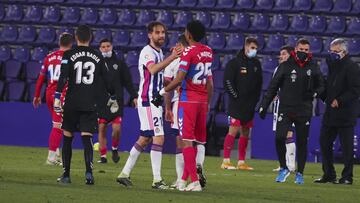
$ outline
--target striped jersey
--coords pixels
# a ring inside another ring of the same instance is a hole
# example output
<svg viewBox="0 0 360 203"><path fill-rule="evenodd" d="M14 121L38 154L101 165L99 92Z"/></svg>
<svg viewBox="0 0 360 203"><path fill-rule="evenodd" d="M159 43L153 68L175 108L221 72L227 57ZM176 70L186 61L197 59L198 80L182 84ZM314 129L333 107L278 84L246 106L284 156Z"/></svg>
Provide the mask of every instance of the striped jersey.
<svg viewBox="0 0 360 203"><path fill-rule="evenodd" d="M167 80L172 80L176 77L178 70L179 66L180 58L177 58L168 65L165 69L164 74L164 78ZM175 91L174 89L174 94L172 98L172 102L178 101L179 99L179 90L178 87Z"/></svg>

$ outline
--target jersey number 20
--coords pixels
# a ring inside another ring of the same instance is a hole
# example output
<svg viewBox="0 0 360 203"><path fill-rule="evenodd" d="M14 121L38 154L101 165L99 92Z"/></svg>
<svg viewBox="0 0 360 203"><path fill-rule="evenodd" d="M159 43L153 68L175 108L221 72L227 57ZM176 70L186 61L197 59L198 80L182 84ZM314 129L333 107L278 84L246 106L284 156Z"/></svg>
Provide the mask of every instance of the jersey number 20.
<svg viewBox="0 0 360 203"><path fill-rule="evenodd" d="M92 84L94 79L95 64L94 63L90 61L84 63L81 61L79 61L75 63L74 68L76 71L76 84L80 84L83 83L87 85ZM83 70L87 70L86 75L84 76L82 76L82 72Z"/></svg>
<svg viewBox="0 0 360 203"><path fill-rule="evenodd" d="M208 75L209 70L211 66L211 63L205 63L205 64L200 62L195 66L195 70L198 71L194 76L193 79L193 83L196 84L201 84L205 85L206 83L206 79Z"/></svg>

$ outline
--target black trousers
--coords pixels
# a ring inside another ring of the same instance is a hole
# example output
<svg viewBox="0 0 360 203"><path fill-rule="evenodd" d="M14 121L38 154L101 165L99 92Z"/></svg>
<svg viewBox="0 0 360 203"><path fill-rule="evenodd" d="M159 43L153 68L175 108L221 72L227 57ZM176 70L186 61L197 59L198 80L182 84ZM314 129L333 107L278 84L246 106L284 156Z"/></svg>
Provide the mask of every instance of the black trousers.
<svg viewBox="0 0 360 203"><path fill-rule="evenodd" d="M336 179L336 174L335 169L333 163L333 144L336 139L337 135L339 135L342 152L343 156L344 168L342 172L342 178L348 180L352 181L353 173L353 169L354 137L354 127L330 127L323 124L321 128L320 140L320 144L322 156L322 167L325 178Z"/></svg>
<svg viewBox="0 0 360 203"><path fill-rule="evenodd" d="M311 117L309 116L297 116L296 114L286 113L280 113L278 117L276 131L276 141L275 139L277 153L279 162L281 168L287 168L286 161L286 141L287 133L293 122L295 126L296 142L297 166L297 172L303 173L307 157L307 147Z"/></svg>

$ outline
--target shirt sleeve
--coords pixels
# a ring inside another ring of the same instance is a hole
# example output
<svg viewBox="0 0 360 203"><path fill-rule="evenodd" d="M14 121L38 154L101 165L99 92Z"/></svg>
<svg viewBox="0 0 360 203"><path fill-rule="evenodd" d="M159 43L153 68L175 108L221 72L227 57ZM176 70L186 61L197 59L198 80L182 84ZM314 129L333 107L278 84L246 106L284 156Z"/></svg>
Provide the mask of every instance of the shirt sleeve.
<svg viewBox="0 0 360 203"><path fill-rule="evenodd" d="M178 65L177 61L175 60L172 62L165 68L164 73L164 78L168 80L172 80L175 76L175 65Z"/></svg>
<svg viewBox="0 0 360 203"><path fill-rule="evenodd" d="M40 74L41 75L45 75L46 77L48 70L48 60L47 56L44 60L44 61L41 67Z"/></svg>
<svg viewBox="0 0 360 203"><path fill-rule="evenodd" d="M69 77L69 73L70 59L69 55L67 53L69 52L65 52L62 58L60 72L60 76L59 78L56 92L62 92L64 87L67 82Z"/></svg>
<svg viewBox="0 0 360 203"><path fill-rule="evenodd" d="M183 72L187 73L190 67L191 59L191 50L188 49L190 48L185 48L185 49L181 57L180 58L179 67L179 71L183 71Z"/></svg>
<svg viewBox="0 0 360 203"><path fill-rule="evenodd" d="M147 69L150 65L155 64L155 57L154 53L150 52L152 51L144 50L145 51L141 53L140 58L140 62L141 60L143 64Z"/></svg>

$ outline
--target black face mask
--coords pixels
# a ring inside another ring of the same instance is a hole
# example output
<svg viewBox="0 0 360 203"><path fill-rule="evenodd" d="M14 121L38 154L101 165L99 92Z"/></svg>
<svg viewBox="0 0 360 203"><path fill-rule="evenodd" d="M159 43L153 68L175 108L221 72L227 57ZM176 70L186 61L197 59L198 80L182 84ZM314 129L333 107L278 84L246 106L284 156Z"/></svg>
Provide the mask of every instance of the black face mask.
<svg viewBox="0 0 360 203"><path fill-rule="evenodd" d="M297 51L296 54L299 60L303 62L307 59L308 54L304 52L300 51Z"/></svg>

